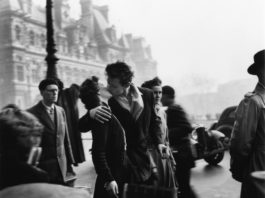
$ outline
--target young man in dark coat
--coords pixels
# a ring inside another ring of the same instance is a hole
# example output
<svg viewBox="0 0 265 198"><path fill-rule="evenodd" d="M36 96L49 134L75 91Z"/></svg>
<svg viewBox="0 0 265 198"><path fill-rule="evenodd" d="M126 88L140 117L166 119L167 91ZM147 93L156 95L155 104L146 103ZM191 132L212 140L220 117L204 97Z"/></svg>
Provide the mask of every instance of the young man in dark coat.
<svg viewBox="0 0 265 198"><path fill-rule="evenodd" d="M191 168L195 165L190 146L189 135L192 131L192 127L183 108L179 105L175 103L175 90L170 86L164 86L162 89L162 97L161 101L163 105L167 107L166 113L167 115L167 123L169 134L169 138L170 146L178 151L174 156L177 165L176 168L176 176L179 186L180 198L192 198L196 197L190 185L190 172Z"/></svg>
<svg viewBox="0 0 265 198"><path fill-rule="evenodd" d="M27 110L37 117L44 127L43 135L41 145L42 149L42 155L40 159L39 167L46 171L50 178L51 183L66 185L68 180L67 175L67 159L71 164L75 162L74 161L71 148L70 141L68 134L67 122L65 113L63 109L55 104L58 98L58 85L56 80L52 79L45 79L40 82L39 87L40 92L43 98L39 103Z"/></svg>

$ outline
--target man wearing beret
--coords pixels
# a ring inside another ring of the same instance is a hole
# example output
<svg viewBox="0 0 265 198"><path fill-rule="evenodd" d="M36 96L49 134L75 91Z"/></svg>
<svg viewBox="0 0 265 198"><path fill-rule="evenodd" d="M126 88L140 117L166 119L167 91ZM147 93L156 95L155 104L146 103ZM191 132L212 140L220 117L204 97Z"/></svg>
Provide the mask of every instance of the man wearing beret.
<svg viewBox="0 0 265 198"><path fill-rule="evenodd" d="M72 164L74 163L67 126L66 117L64 110L60 107L55 104L58 98L58 85L56 79L45 79L40 82L39 87L40 92L43 99L37 104L28 110L28 111L36 116L42 124L43 124L44 128L41 145L42 149L42 155L40 159L39 167L46 171L48 173L51 183L65 185L67 184L68 176L67 178L68 172L67 163Z"/></svg>
<svg viewBox="0 0 265 198"><path fill-rule="evenodd" d="M250 175L254 171L265 171L265 50L262 50L254 55L254 62L247 70L249 74L258 76L258 82L253 92L247 93L244 98L240 103L236 111L236 118L232 134L230 151L231 157L231 170L233 178L234 178L242 183L241 194L241 198L253 197L258 198L264 198L265 194L265 182L258 183L254 183ZM241 174L239 174L239 170L241 170Z"/></svg>

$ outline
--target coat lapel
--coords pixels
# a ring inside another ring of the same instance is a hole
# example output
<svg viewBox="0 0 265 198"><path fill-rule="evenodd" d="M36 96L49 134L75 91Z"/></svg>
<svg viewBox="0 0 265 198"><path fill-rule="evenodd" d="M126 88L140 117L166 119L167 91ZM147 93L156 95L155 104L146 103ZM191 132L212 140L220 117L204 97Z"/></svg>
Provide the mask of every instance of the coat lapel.
<svg viewBox="0 0 265 198"><path fill-rule="evenodd" d="M57 105L54 106L55 110L55 119L54 117L55 123L54 124L56 128L57 133L59 130L60 132L59 127L61 127L60 124L61 122L60 117L61 119L61 114L59 113L61 113L57 107L55 106Z"/></svg>
<svg viewBox="0 0 265 198"><path fill-rule="evenodd" d="M54 131L55 127L55 125L48 114L48 113L45 108L41 102L39 102L37 110L38 110L39 114L39 118L43 123L46 126Z"/></svg>

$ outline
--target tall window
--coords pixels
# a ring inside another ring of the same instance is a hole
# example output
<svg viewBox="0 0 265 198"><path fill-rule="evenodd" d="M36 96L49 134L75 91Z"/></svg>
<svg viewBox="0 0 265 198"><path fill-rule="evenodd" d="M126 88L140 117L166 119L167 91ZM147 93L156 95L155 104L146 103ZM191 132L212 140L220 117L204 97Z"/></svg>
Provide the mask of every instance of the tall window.
<svg viewBox="0 0 265 198"><path fill-rule="evenodd" d="M31 45L35 45L35 35L33 31L31 30L29 33L30 46Z"/></svg>
<svg viewBox="0 0 265 198"><path fill-rule="evenodd" d="M17 80L20 81L24 81L24 70L23 66L17 66Z"/></svg>
<svg viewBox="0 0 265 198"><path fill-rule="evenodd" d="M39 81L38 74L38 70L36 69L32 69L32 79L33 83L37 83Z"/></svg>
<svg viewBox="0 0 265 198"><path fill-rule="evenodd" d="M41 39L40 37L41 41L41 47L45 48L46 46L46 39L44 34L41 34Z"/></svg>
<svg viewBox="0 0 265 198"><path fill-rule="evenodd" d="M22 40L21 39L21 29L17 24L15 27L15 39L18 41Z"/></svg>

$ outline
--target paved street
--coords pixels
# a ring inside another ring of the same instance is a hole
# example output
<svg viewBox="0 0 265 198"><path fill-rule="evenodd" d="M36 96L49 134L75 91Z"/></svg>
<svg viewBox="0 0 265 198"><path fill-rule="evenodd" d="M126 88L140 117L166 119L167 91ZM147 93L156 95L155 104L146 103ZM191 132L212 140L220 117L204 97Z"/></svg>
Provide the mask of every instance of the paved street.
<svg viewBox="0 0 265 198"><path fill-rule="evenodd" d="M232 179L230 174L229 167L230 156L228 152L226 152L225 155L224 160L218 165L220 166L209 166L204 160L200 160L196 162L196 166L192 171L192 184L199 196L199 198L239 198L240 190L240 183Z"/></svg>
<svg viewBox="0 0 265 198"><path fill-rule="evenodd" d="M240 187L240 183L239 183L232 179L229 170L229 161L230 157L228 152L227 152L224 159L219 166L208 166L206 162L203 160L196 161L196 167L192 171L192 184L195 190L199 196L198 198L239 198ZM85 149L86 153L87 161L80 165L75 169L78 175L78 179L76 182L76 186L87 186L92 194L95 180L96 176L93 166L90 153L88 155L88 151L90 147L90 141L84 139L85 145Z"/></svg>

